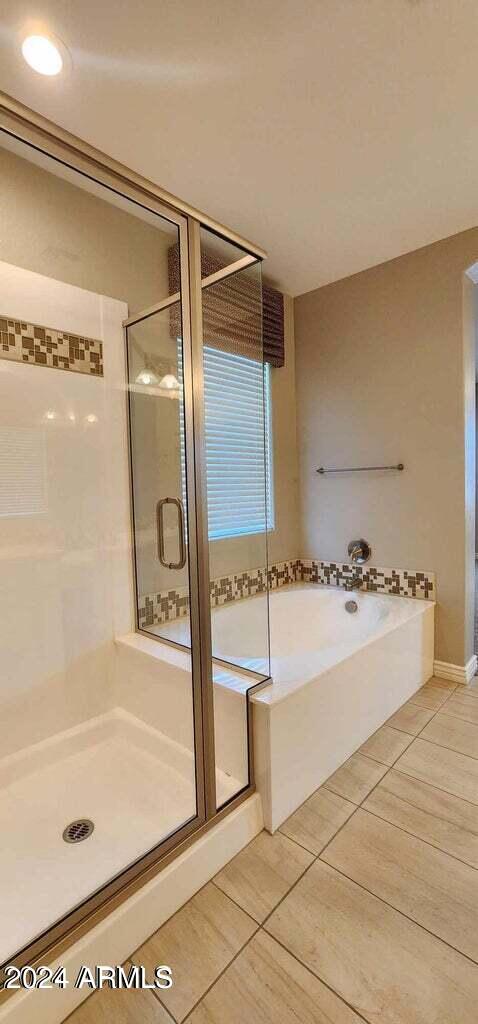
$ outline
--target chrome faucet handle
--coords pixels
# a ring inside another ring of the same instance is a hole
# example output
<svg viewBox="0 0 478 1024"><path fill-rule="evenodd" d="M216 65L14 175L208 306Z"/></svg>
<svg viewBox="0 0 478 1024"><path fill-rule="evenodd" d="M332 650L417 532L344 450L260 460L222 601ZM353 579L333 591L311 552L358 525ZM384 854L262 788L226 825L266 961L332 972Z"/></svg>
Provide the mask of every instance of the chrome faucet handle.
<svg viewBox="0 0 478 1024"><path fill-rule="evenodd" d="M348 553L353 563L358 564L363 564L371 558L372 552L370 545L366 540L362 539L350 541L348 548Z"/></svg>

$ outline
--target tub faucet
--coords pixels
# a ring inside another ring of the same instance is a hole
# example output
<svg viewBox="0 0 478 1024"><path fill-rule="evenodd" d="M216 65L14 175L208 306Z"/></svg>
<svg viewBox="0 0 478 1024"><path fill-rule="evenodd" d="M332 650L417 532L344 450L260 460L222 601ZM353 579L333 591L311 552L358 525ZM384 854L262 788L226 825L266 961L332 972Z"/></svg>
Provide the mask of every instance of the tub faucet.
<svg viewBox="0 0 478 1024"><path fill-rule="evenodd" d="M361 589L364 583L363 577L358 575L357 575L349 579L346 579L344 583L344 588L346 592L348 592Z"/></svg>

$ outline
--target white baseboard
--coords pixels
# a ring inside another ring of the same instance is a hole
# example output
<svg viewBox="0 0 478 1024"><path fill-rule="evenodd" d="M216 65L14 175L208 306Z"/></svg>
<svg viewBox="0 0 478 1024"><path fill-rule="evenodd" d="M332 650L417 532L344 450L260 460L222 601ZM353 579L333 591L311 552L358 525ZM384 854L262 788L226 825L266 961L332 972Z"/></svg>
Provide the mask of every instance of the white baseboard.
<svg viewBox="0 0 478 1024"><path fill-rule="evenodd" d="M140 889L64 952L60 958L70 981L75 978L81 965L120 964L203 886L235 855L264 828L260 795L256 793L213 827ZM60 1024L90 993L87 988L76 989L71 982L66 989L32 990L19 992L0 1006L0 1023L7 1024Z"/></svg>
<svg viewBox="0 0 478 1024"><path fill-rule="evenodd" d="M450 663L439 661L434 661L434 675L440 678L448 679L458 683L469 683L476 674L478 665L477 655L473 655L465 665L457 665Z"/></svg>

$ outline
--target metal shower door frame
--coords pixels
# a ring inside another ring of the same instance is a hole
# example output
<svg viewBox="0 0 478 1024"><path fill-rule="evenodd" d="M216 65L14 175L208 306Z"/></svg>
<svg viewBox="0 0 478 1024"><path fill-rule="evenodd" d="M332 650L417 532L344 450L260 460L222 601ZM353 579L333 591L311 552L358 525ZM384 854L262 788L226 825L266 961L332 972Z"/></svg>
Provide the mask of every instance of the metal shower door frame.
<svg viewBox="0 0 478 1024"><path fill-rule="evenodd" d="M119 874L45 931L12 959L18 965L35 964L52 958L105 916L179 854L196 838L246 799L254 789L252 758L251 711L248 698L249 785L217 812L216 801L208 527L205 445L202 315L202 289L261 260L267 255L261 249L62 129L0 91L0 131L94 182L177 225L179 233L182 326L183 332L185 434L188 499L187 515L190 574L191 649L197 807L196 816ZM229 266L201 281L200 227L205 227L241 250L245 254ZM131 317L125 327L139 318ZM0 966L0 990L3 972Z"/></svg>

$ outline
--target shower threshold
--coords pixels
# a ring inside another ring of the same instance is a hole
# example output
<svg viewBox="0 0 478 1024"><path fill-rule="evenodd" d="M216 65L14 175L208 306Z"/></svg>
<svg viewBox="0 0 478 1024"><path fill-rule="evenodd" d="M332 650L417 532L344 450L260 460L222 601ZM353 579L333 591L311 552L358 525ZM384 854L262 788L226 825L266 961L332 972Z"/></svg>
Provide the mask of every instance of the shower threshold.
<svg viewBox="0 0 478 1024"><path fill-rule="evenodd" d="M14 954L142 855L196 815L194 767L192 753L120 707L106 713L0 761L0 904L2 908L0 931L0 963L12 958ZM65 826L79 818L94 821L95 827L87 842L67 843L62 839ZM225 801L237 788L237 781L218 771L217 789Z"/></svg>

